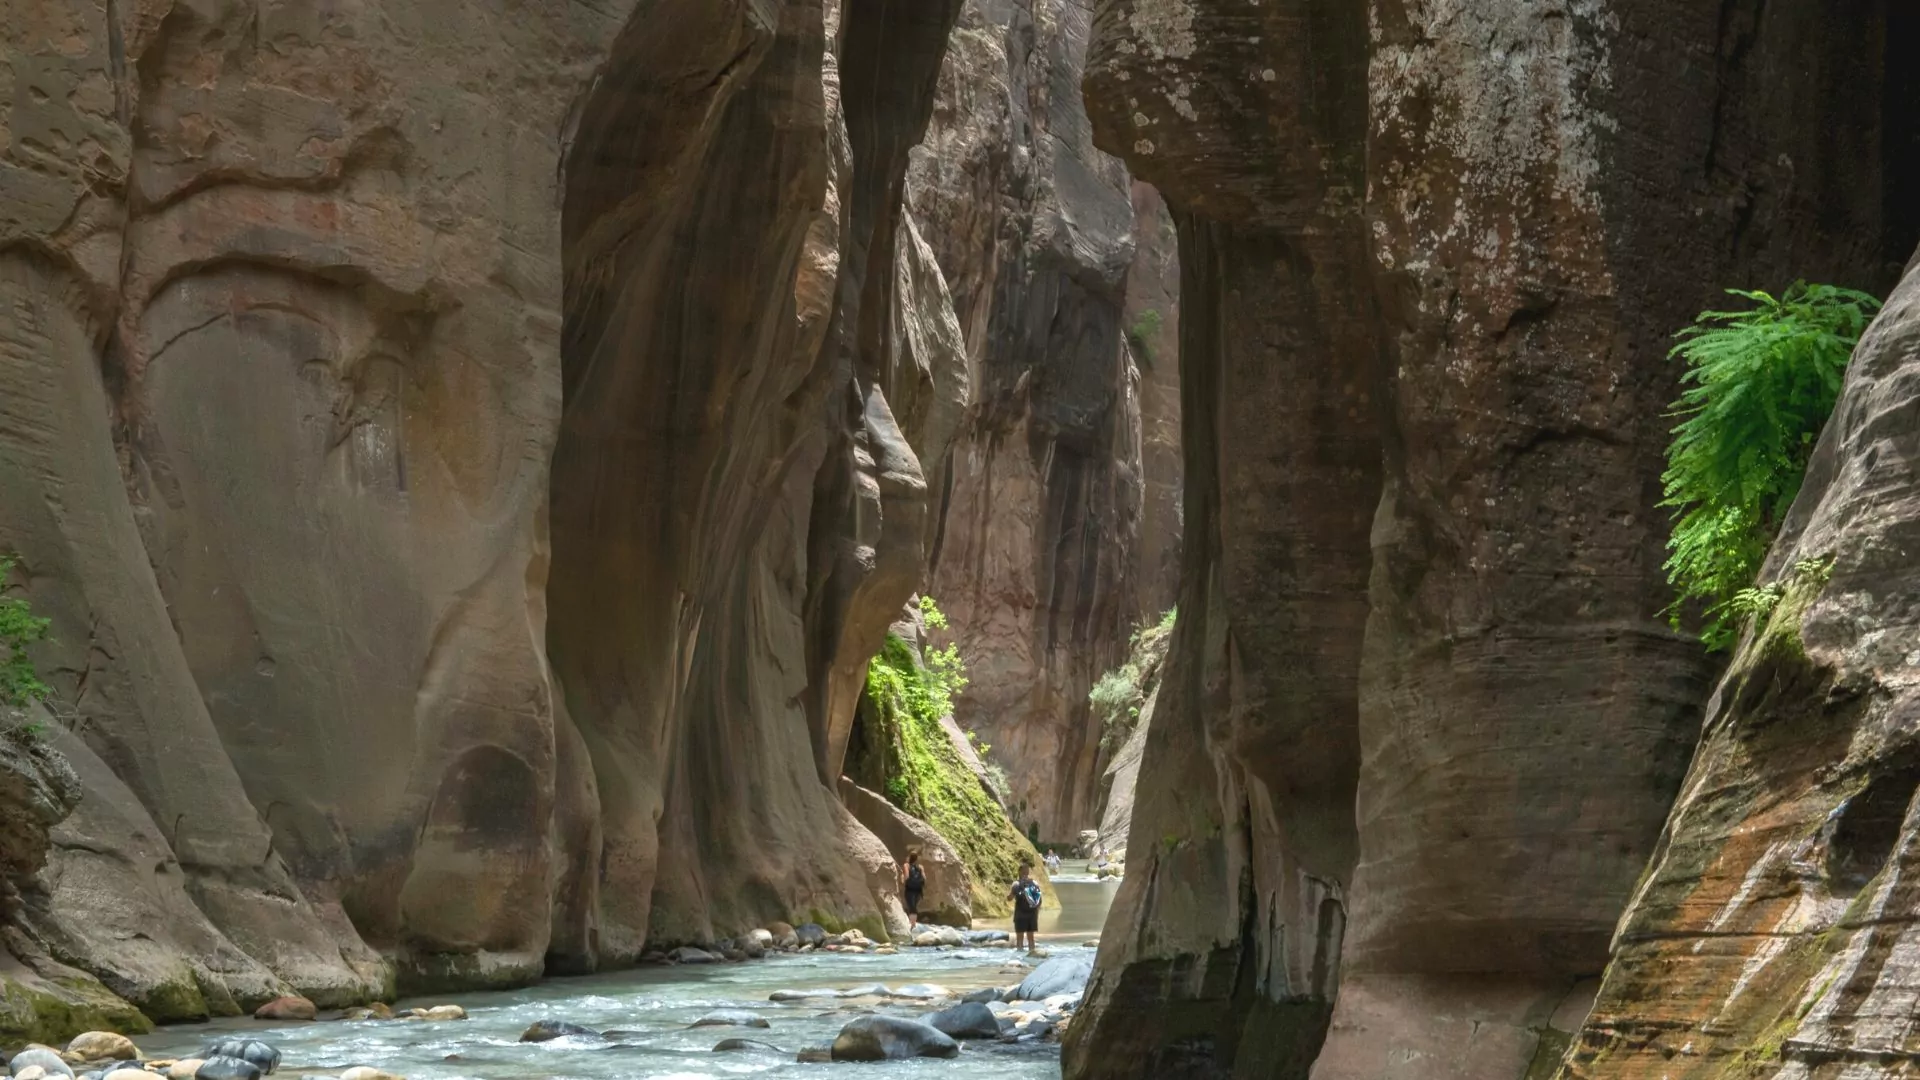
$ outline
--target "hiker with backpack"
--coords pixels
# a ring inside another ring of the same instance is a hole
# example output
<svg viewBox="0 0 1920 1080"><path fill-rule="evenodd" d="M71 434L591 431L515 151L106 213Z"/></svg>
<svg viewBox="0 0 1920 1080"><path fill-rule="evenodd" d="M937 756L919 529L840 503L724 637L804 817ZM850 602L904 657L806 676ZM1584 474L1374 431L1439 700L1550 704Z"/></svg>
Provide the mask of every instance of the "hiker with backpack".
<svg viewBox="0 0 1920 1080"><path fill-rule="evenodd" d="M910 928L918 924L918 908L925 889L925 874L920 864L920 853L918 849L910 849L907 863L901 867L901 883L904 909L910 920Z"/></svg>
<svg viewBox="0 0 1920 1080"><path fill-rule="evenodd" d="M1035 949L1035 934L1037 930L1037 916L1043 899L1040 885L1031 876L1032 862L1023 860L1019 869L1019 878L1011 886L1007 895L1014 904L1013 927L1015 948L1024 947L1030 951Z"/></svg>

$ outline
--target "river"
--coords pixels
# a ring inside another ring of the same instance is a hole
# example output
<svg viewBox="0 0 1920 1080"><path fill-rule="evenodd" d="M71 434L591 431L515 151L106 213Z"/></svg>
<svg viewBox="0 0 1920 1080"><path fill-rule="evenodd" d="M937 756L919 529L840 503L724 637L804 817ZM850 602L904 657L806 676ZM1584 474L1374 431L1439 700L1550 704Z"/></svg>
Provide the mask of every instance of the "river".
<svg viewBox="0 0 1920 1080"><path fill-rule="evenodd" d="M958 992L1019 981L1002 966L1020 955L1008 949L905 949L893 956L820 952L706 966L650 967L586 977L555 979L522 990L454 995L399 1006L458 1003L470 1014L466 1021L323 1022L291 1025L239 1019L172 1027L135 1041L151 1057L194 1057L207 1037L241 1032L280 1048L284 1059L276 1075L326 1074L366 1064L416 1080L636 1080L723 1080L727 1078L819 1076L819 1066L798 1064L793 1056L802 1047L828 1045L847 1020L868 1010L916 1017L928 1009L910 1003L776 1004L767 999L774 990L883 984L892 987L932 983ZM877 1080L912 1077L924 1080L1050 1080L1059 1076L1058 1045L971 1042L956 1060L923 1059L863 1066L859 1075ZM1096 881L1084 874L1084 864L1067 863L1054 879L1060 907L1043 910L1039 944L1054 951L1085 947L1098 933L1118 883ZM619 1034L605 1041L564 1039L530 1045L516 1041L530 1023L551 1018ZM694 1020L717 1009L749 1009L769 1020L769 1028L688 1027ZM780 1049L715 1053L712 1046L730 1036L762 1040ZM977 928L1005 928L1005 921L978 920Z"/></svg>

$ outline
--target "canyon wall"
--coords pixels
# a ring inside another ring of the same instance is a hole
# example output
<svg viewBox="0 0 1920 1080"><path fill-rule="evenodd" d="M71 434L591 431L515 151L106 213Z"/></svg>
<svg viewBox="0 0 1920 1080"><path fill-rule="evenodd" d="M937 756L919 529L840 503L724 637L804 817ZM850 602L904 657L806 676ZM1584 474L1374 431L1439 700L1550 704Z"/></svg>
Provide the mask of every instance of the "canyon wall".
<svg viewBox="0 0 1920 1080"><path fill-rule="evenodd" d="M1842 399L1815 452L1806 483L1761 576L1785 592L1768 619L1748 633L1709 703L1705 733L1651 866L1617 930L1614 960L1562 1077L1679 1079L1732 1076L1790 1080L1862 1080L1909 1075L1916 1048L1914 955L1920 916L1914 881L1920 828L1913 806L1920 783L1920 747L1914 726L1918 573L1909 549L1920 526L1920 428L1913 419L1920 392L1920 257L1856 351Z"/></svg>
<svg viewBox="0 0 1920 1080"><path fill-rule="evenodd" d="M907 153L924 129L958 0L897 11L873 0L582 5L513 11L421 0L320 7L262 0L100 1L30 7L0 32L0 549L21 554L19 587L54 626L37 659L55 691L52 732L86 789L53 845L11 951L47 950L164 1021L233 1011L293 988L328 1006L403 991L505 983L632 960L651 945L734 933L774 918L899 925L887 849L840 806L834 786L866 662L922 574L932 474L960 421L971 377L938 265L901 211Z"/></svg>
<svg viewBox="0 0 1920 1080"><path fill-rule="evenodd" d="M958 722L981 738L1008 776L1007 803L1017 823L1052 842L1098 824L1104 759L1086 697L1095 678L1125 660L1128 634L1170 596L1178 542L1177 355L1169 277L1175 262L1167 219L1150 189L1136 190L1121 162L1095 148L1079 92L1090 14L1079 0L970 1L964 7L940 78L932 122L909 170L908 201L948 280L975 374L973 397L943 476L929 590L948 615L972 681L957 703Z"/></svg>
<svg viewBox="0 0 1920 1080"><path fill-rule="evenodd" d="M1666 623L1659 476L1677 371L1664 357L1671 334L1729 286L1781 288L1799 276L1883 290L1915 239L1913 121L1898 88L1912 21L1889 5L1863 5L1832 20L1820 4L1487 3L1108 0L1097 5L1084 89L1099 142L1166 197L1180 232L1185 544L1178 619L1140 770L1127 878L1110 919L1086 1008L1067 1036L1068 1077L1267 1076L1343 1080L1497 1080L1550 1074L1592 999L1614 926L1655 843L1697 733L1715 661ZM1661 991L1658 960L1623 1000L1647 1002Z"/></svg>

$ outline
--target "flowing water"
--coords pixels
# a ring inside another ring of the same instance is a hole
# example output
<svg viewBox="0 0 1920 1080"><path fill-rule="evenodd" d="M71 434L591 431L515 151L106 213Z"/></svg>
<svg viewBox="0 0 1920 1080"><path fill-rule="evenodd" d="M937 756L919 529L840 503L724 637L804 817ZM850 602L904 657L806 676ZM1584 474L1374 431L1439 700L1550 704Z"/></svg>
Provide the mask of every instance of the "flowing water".
<svg viewBox="0 0 1920 1080"><path fill-rule="evenodd" d="M172 1027L136 1041L150 1057L193 1056L211 1035L242 1032L275 1045L284 1055L278 1075L335 1073L355 1065L372 1065L414 1080L637 1080L818 1077L823 1066L798 1064L793 1057L801 1047L828 1045L846 1021L868 1010L918 1017L928 1009L910 1002L876 1001L776 1004L767 999L774 990L883 984L893 988L932 983L959 992L1019 980L1001 967L1019 955L1009 949L907 949L893 956L820 952L709 966L652 967L579 978L555 979L518 991L450 995L430 1001L403 1002L401 1007L454 1002L469 1012L467 1021L326 1022L290 1025L238 1020ZM1052 1080L1059 1076L1058 1045L970 1042L956 1060L922 1059L862 1066L858 1075L873 1080ZM1118 884L1085 877L1083 864L1065 864L1054 880L1062 906L1042 913L1040 945L1053 951L1082 947L1096 935ZM569 1038L528 1045L516 1041L523 1030L541 1018L561 1020L616 1034L605 1041ZM719 1009L749 1009L768 1020L770 1028L688 1027L700 1016ZM779 1049L713 1052L714 1044L731 1037L759 1040ZM1003 925L979 919L981 929Z"/></svg>

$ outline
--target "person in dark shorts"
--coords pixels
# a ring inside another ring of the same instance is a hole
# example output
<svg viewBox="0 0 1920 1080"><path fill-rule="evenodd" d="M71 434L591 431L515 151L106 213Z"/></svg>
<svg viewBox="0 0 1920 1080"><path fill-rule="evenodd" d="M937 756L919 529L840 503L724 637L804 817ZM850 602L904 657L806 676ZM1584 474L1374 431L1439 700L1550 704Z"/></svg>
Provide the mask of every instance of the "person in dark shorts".
<svg viewBox="0 0 1920 1080"><path fill-rule="evenodd" d="M918 924L918 908L925 889L925 874L920 864L920 852L916 849L910 849L907 863L901 867L901 881L903 905L910 922L910 926Z"/></svg>
<svg viewBox="0 0 1920 1080"><path fill-rule="evenodd" d="M1015 948L1023 947L1031 951L1035 948L1034 936L1037 930L1037 919L1042 900L1042 894L1039 884L1031 877L1032 863L1023 861L1020 866L1018 879L1011 886L1007 895L1014 905L1013 925Z"/></svg>

